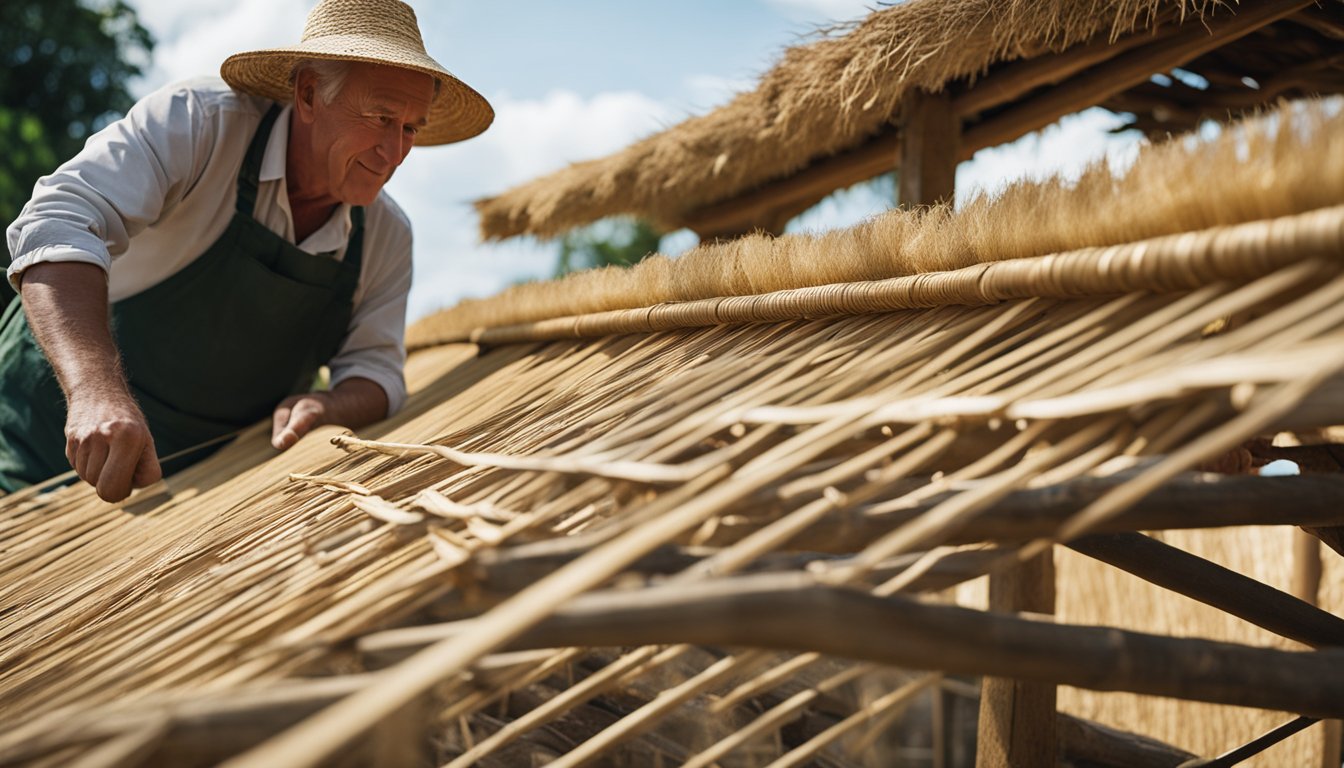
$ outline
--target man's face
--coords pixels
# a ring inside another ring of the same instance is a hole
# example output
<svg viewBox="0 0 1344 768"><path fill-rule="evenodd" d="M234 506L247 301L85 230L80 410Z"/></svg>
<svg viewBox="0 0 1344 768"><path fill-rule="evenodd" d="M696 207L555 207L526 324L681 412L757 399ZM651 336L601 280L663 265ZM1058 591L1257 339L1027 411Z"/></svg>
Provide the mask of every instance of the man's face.
<svg viewBox="0 0 1344 768"><path fill-rule="evenodd" d="M319 97L313 97L312 150L313 171L325 174L330 196L350 205L365 206L371 203L413 146L416 132L424 126L434 91L433 78L426 74L394 67L357 63L350 70L339 94L327 105Z"/></svg>

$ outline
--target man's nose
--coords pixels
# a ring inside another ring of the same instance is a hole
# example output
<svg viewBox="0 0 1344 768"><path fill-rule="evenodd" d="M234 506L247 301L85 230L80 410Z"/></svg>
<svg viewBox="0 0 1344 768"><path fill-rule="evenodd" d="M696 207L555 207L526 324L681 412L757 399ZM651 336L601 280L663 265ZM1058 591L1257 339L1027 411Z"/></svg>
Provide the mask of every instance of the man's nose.
<svg viewBox="0 0 1344 768"><path fill-rule="evenodd" d="M393 167L398 166L404 159L409 150L410 137L400 124L394 124L383 132L378 148L380 156Z"/></svg>

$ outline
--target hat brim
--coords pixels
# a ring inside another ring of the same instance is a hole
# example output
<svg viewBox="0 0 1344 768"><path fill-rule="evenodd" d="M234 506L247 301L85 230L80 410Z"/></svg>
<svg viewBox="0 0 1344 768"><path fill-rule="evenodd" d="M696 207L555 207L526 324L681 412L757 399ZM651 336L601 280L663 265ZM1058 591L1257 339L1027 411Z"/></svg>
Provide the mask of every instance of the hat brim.
<svg viewBox="0 0 1344 768"><path fill-rule="evenodd" d="M245 52L230 56L221 66L221 76L232 88L276 101L287 102L292 100L292 87L289 80L294 64L303 59L320 59L364 62L419 71L436 78L441 84L438 95L431 104L425 127L416 134L416 146L433 146L461 141L481 134L493 122L494 112L487 100L427 55L390 42L384 43L376 38L354 35L336 35L306 42L300 46Z"/></svg>

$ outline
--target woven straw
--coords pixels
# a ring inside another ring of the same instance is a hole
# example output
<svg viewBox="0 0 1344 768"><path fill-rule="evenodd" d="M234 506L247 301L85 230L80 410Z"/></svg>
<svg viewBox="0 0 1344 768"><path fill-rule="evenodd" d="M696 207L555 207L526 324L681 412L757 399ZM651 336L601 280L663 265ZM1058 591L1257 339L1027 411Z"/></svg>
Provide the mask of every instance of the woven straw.
<svg viewBox="0 0 1344 768"><path fill-rule="evenodd" d="M413 9L399 0L322 0L310 13L298 46L244 52L229 57L221 66L221 77L236 89L278 101L289 101L292 95L289 79L294 63L305 58L367 62L398 67L426 73L442 83L440 91L430 108L427 125L416 135L417 146L446 144L464 140L482 133L493 121L494 113L487 100L427 54Z"/></svg>

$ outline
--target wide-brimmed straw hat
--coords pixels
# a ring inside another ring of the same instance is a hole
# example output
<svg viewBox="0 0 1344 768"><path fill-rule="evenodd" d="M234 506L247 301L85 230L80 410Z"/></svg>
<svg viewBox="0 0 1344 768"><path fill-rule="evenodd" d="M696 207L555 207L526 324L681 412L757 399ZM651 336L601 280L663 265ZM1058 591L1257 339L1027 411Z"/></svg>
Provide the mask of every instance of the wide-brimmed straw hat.
<svg viewBox="0 0 1344 768"><path fill-rule="evenodd" d="M289 101L292 97L291 72L295 63L303 59L319 59L357 61L400 67L429 74L441 82L440 91L430 107L426 126L417 133L416 146L444 144L468 139L486 130L495 116L487 100L427 54L413 9L399 0L322 0L309 14L301 40L297 46L239 53L227 58L221 67L221 77L235 89L277 101Z"/></svg>

